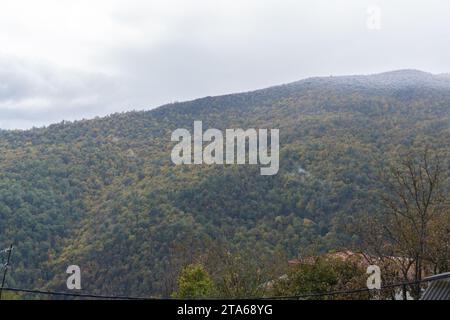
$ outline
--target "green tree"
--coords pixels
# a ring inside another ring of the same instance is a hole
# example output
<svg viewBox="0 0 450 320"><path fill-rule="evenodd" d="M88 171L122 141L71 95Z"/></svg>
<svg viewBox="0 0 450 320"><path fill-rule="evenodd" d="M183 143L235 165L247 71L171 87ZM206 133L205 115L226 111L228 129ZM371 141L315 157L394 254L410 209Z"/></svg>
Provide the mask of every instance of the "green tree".
<svg viewBox="0 0 450 320"><path fill-rule="evenodd" d="M274 295L279 296L298 296L312 294L323 294L334 291L344 291L364 287L365 273L358 261L349 259L347 260L333 257L322 256L307 258L291 268L287 275L280 277L274 284ZM354 296L336 296L334 298L343 299L347 298L356 299L362 297ZM333 298L332 296L323 296L323 298ZM314 296L313 299L320 299L321 297Z"/></svg>
<svg viewBox="0 0 450 320"><path fill-rule="evenodd" d="M171 295L176 298L185 298L194 299L212 297L214 294L214 286L212 281L208 273L207 273L202 265L194 265L196 264L187 266L183 269L178 279L178 290Z"/></svg>
<svg viewBox="0 0 450 320"><path fill-rule="evenodd" d="M21 296L19 294L11 292L5 292L5 290L2 294L2 299L0 300L20 300L21 298Z"/></svg>

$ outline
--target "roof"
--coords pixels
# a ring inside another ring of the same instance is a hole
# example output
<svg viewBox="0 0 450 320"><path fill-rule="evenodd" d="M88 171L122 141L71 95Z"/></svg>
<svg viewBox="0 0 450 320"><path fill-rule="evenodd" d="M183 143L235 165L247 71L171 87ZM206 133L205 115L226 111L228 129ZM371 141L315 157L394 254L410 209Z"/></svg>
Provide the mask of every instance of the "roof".
<svg viewBox="0 0 450 320"><path fill-rule="evenodd" d="M428 280L432 281L429 286L424 293L421 298L421 300L450 300L450 272L446 272L448 273L444 273L425 278L424 280Z"/></svg>
<svg viewBox="0 0 450 320"><path fill-rule="evenodd" d="M446 279L444 280L450 281L450 272L446 272L446 273L437 274L437 275L430 276L424 279L424 280L431 281L437 280L441 280Z"/></svg>

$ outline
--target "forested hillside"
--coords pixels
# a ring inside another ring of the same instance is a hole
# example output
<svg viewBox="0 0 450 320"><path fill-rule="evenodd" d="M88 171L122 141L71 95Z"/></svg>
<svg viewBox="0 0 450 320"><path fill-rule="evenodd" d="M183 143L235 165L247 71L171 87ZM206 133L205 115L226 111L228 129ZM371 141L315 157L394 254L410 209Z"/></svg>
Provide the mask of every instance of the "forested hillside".
<svg viewBox="0 0 450 320"><path fill-rule="evenodd" d="M373 198L380 187L376 178L386 161L403 149L412 149L428 144L437 149L450 149L450 78L412 70L406 70L368 76L312 78L289 84L251 92L212 97L167 105L149 111L129 112L96 119L62 123L25 131L0 131L0 249L13 243L15 247L8 285L26 288L65 288L66 266L73 264L81 266L84 292L109 294L167 295L166 280L175 248L181 244L192 243L199 246L211 240L233 249L248 250L269 256L282 251L291 259L313 246L323 251L340 248L356 237L343 230L361 215L376 210L379 205ZM215 165L175 166L171 161L171 132L177 128L192 128L194 120L202 120L204 128L280 128L280 170L276 176L260 176L259 166Z"/></svg>

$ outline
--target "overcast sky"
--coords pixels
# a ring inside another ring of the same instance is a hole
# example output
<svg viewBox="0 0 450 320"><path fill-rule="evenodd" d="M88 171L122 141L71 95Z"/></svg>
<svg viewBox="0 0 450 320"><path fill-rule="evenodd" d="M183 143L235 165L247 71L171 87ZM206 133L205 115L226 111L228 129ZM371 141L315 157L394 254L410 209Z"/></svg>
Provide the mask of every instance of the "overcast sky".
<svg viewBox="0 0 450 320"><path fill-rule="evenodd" d="M377 73L396 69L411 68L437 73L450 73L450 1L444 0L219 0L38 0L0 0L0 128L28 128L61 121L101 116L120 111L150 109L165 103L207 96L251 90L298 80L310 76ZM376 8L380 8L380 21L376 17Z"/></svg>

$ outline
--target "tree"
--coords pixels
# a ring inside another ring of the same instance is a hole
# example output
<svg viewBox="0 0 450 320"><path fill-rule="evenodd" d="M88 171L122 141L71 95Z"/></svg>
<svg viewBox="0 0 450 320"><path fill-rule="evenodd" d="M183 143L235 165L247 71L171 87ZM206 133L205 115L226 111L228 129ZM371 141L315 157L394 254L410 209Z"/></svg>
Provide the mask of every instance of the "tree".
<svg viewBox="0 0 450 320"><path fill-rule="evenodd" d="M431 223L430 227L432 231L428 240L428 249L425 255L427 261L431 264L433 273L435 274L447 272L450 270L449 262L450 260L450 210L446 210L435 219Z"/></svg>
<svg viewBox="0 0 450 320"><path fill-rule="evenodd" d="M365 272L358 259L344 259L328 255L307 258L291 268L287 275L281 277L275 281L273 291L275 296L298 296L312 294L325 294L334 291L343 291L362 288L365 284L366 276ZM358 295L347 296L341 295L336 297L340 299L348 298L353 299L361 298L363 296L367 299L367 293L362 293ZM329 298L333 298L333 296L312 296L311 299Z"/></svg>
<svg viewBox="0 0 450 320"><path fill-rule="evenodd" d="M248 298L261 297L267 294L267 289L264 284L283 274L287 259L282 252L265 252L263 248L245 249L233 250L219 243L215 243L208 247L208 253L205 258L205 263L216 285L217 293L220 298Z"/></svg>
<svg viewBox="0 0 450 320"><path fill-rule="evenodd" d="M20 300L21 298L22 297L18 294L13 292L3 292L2 295L2 300Z"/></svg>
<svg viewBox="0 0 450 320"><path fill-rule="evenodd" d="M384 189L381 195L382 210L376 215L368 218L363 236L364 240L364 249L369 257L374 257L379 263L391 266L396 265L399 272L399 277L403 282L413 281L417 284L409 286L409 290L414 298L420 298L421 285L416 283L421 281L424 274L430 269L437 271L443 269L442 264L448 263L448 244L449 232L448 217L449 209L446 194L445 183L448 176L443 161L444 157L437 152L431 152L426 148L418 153L409 152L391 164L387 174L382 175L382 181ZM406 298L406 287L403 291L404 300Z"/></svg>
<svg viewBox="0 0 450 320"><path fill-rule="evenodd" d="M209 275L201 265L189 265L183 269L178 279L178 290L173 293L173 297L178 298L184 298L193 299L213 297L214 293L214 286L212 281Z"/></svg>

